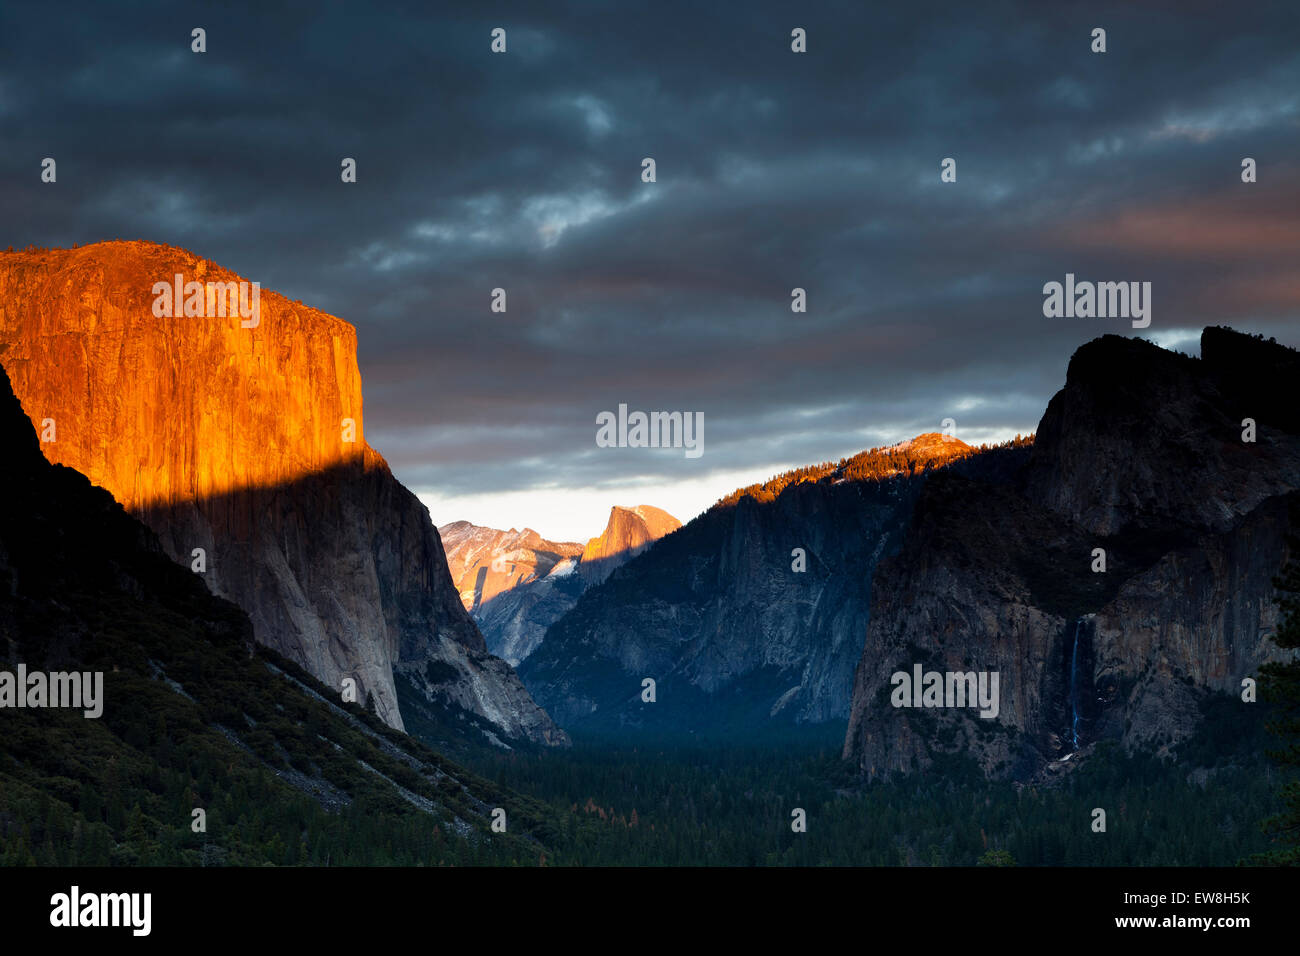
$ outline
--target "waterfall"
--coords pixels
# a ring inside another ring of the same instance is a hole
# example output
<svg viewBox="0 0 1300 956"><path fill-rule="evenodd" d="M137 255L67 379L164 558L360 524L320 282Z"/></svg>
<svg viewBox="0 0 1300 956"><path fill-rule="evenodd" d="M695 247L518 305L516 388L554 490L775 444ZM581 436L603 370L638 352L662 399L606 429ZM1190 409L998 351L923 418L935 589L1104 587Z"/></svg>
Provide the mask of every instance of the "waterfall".
<svg viewBox="0 0 1300 956"><path fill-rule="evenodd" d="M1079 738L1080 709L1078 671L1079 639L1083 618L1076 621L1070 670L1070 703L1072 715L1072 752L1078 750Z"/></svg>

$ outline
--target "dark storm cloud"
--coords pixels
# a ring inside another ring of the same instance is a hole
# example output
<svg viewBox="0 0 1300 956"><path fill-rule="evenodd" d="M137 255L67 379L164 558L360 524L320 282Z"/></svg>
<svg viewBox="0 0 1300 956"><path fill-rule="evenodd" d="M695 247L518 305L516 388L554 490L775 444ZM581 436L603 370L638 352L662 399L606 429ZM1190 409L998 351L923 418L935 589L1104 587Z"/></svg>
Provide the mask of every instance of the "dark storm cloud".
<svg viewBox="0 0 1300 956"><path fill-rule="evenodd" d="M1044 319L1041 286L1064 275L1154 283L1153 337L1222 322L1300 342L1296 280L1300 59L1293 2L1236 7L1193 3L952 5L876 11L861 4L634 5L622 10L584 4L459 9L421 4L285 10L152 4L6 8L0 15L0 193L8 244L68 245L108 238L143 238L180 245L357 325L369 437L408 484L454 494L544 485L595 486L633 473L685 479L705 471L826 460L957 420L962 437L1032 430L1076 346L1102 332L1132 333L1124 321ZM618 406L705 412L705 457L594 448L595 416ZM38 183L41 157L58 158L59 184ZM357 157L359 183L339 183L341 157ZM808 29L809 54L789 52L791 27ZM487 51L493 26L508 29L509 53ZM1258 159L1259 183L1240 183L1241 157ZM810 312L790 313L792 287L808 289ZM509 312L489 313L489 291L507 288ZM188 52L192 27L206 28L209 53ZM1108 53L1089 52L1092 27L1108 29ZM957 158L958 183L939 182L939 161ZM657 159L658 183L640 183L641 157Z"/></svg>

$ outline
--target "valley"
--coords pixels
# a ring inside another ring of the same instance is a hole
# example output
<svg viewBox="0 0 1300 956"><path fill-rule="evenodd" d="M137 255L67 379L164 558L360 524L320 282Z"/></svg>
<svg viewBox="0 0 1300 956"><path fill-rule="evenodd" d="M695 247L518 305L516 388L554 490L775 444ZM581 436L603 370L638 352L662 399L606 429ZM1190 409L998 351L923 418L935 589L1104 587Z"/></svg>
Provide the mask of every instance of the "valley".
<svg viewBox="0 0 1300 956"><path fill-rule="evenodd" d="M139 328L152 271L244 281L181 250L141 242L0 256L0 364L15 371L5 380L6 498L0 541L0 673L102 674L95 721L45 706L3 708L0 820L8 863L694 865L1226 865L1269 848L1258 826L1273 793L1265 757L1269 705L1239 692L1269 664L1294 658L1270 641L1282 619L1273 581L1295 553L1300 489L1300 424L1284 391L1300 370L1296 351L1224 328L1205 328L1198 360L1134 339L1104 336L1078 348L1034 435L977 447L938 432L776 475L728 494L686 525L654 505L612 506L604 529L583 544L456 521L438 527L365 440L353 331L342 321L262 291L259 322ZM226 370L199 389L172 364L176 341L186 354L229 353ZM301 417L223 416L234 386ZM1087 817L1099 809L1129 837L1090 842ZM272 334L303 347L269 353L256 337ZM72 280L87 287L77 308L63 299Z"/></svg>

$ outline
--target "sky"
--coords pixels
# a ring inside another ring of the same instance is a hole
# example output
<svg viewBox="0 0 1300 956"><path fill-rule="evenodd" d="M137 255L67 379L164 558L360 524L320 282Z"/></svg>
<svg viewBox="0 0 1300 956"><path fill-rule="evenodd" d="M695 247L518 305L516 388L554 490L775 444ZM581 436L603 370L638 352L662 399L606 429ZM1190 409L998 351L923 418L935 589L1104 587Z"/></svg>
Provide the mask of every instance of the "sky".
<svg viewBox="0 0 1300 956"><path fill-rule="evenodd" d="M655 504L685 521L740 485L954 424L957 437L975 444L1033 431L1077 346L1103 333L1139 335L1195 355L1200 328L1221 323L1300 346L1300 15L1294 1L1243 3L1097 3L391 4L4 3L0 24L0 245L58 246L137 238L180 246L357 326L367 437L441 524L460 519L580 542L601 532L611 505ZM1080 280L1151 282L1151 326L1135 331L1127 318L1045 317L1043 286L1070 273ZM703 454L689 458L681 448L599 447L596 416L619 408L703 414ZM40 161L57 158L58 184L40 183ZM341 182L342 158L357 160L357 182ZM791 312L792 289L806 289L807 312ZM191 52L193 28L206 29L206 53ZM791 51L792 29L805 29L807 53ZM1256 160L1256 183L1241 182L1244 157ZM490 310L494 288L506 289L506 312ZM943 159L956 160L956 181L941 181ZM490 49L496 27L506 30L506 52ZM1096 27L1106 29L1106 52L1092 52ZM644 158L655 159L656 182L642 181Z"/></svg>

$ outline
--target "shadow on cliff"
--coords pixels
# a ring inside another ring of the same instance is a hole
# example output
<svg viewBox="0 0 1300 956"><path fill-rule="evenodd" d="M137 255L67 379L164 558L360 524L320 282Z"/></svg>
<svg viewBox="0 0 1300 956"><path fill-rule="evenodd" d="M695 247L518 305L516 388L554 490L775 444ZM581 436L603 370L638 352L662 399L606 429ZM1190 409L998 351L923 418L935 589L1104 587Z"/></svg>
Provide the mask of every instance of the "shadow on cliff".
<svg viewBox="0 0 1300 956"><path fill-rule="evenodd" d="M867 640L857 672L844 754L870 779L923 769L943 754L975 756L985 774L1028 780L1085 758L1089 745L1103 740L1165 756L1197 730L1205 702L1240 694L1241 681L1278 650L1266 638L1277 617L1273 580L1287 553L1288 514L1300 487L1300 412L1290 392L1300 372L1300 352L1222 327L1203 330L1200 359L1168 351L1144 340L1107 335L1079 347L1069 363L1066 384L1051 400L1038 427L1033 451L1020 471L1001 485L945 474L925 485L901 550L881 563L873 583ZM918 663L936 671L963 671L972 666L1002 674L1002 718L983 723L962 709L900 710L890 702L891 671Z"/></svg>
<svg viewBox="0 0 1300 956"><path fill-rule="evenodd" d="M399 668L411 672L425 695L425 707L447 714L446 724L464 723L467 734L563 745L568 739L529 695L510 666L489 653L482 634L461 603L451 578L440 538L424 504L396 480L377 454L274 485L238 489L189 501L139 508L136 515L154 530L168 556L202 576L211 591L240 605L253 621L256 638L334 687L346 677L357 681L357 699L393 726L404 727L395 674ZM423 678L432 663L438 680Z"/></svg>
<svg viewBox="0 0 1300 956"><path fill-rule="evenodd" d="M636 733L637 738L775 739L796 726L843 722L849 711L854 669L862 652L871 578L876 562L897 548L919 488L935 475L953 471L1000 483L1019 471L1029 453L1028 439L997 447L969 450L929 466L907 454L864 454L844 461L800 470L726 498L613 571L605 581L588 589L574 607L552 625L538 648L518 666L526 685L568 729L583 736ZM653 707L642 701L642 680L655 679L657 697ZM804 565L793 566L796 546Z"/></svg>
<svg viewBox="0 0 1300 956"><path fill-rule="evenodd" d="M359 462L342 464L275 485L246 487L172 504L154 503L137 509L135 514L156 530L169 556L190 567L196 559L194 549L205 549L205 579L213 591L254 596L253 604L267 622L279 621L278 632L294 629L293 615L304 606L354 608L356 598L378 596L384 619L400 637L392 649L399 662L419 657L427 631L449 636L471 650L486 651L482 635L461 605L451 579L438 535L423 504L394 478L385 466ZM292 570L294 582L285 581L284 571ZM355 584L352 594L339 585Z"/></svg>

